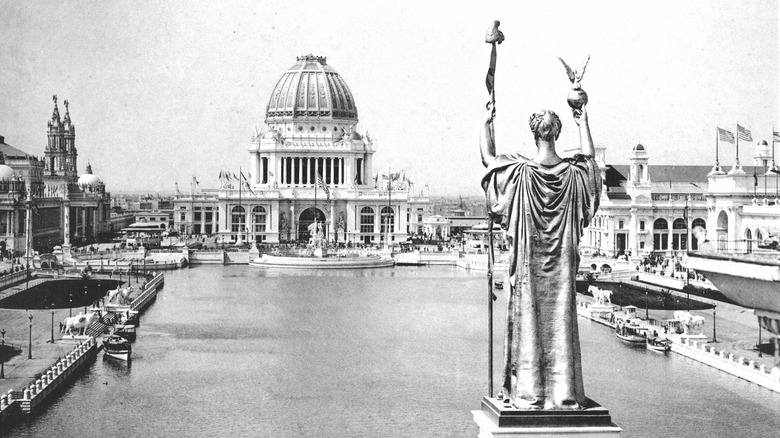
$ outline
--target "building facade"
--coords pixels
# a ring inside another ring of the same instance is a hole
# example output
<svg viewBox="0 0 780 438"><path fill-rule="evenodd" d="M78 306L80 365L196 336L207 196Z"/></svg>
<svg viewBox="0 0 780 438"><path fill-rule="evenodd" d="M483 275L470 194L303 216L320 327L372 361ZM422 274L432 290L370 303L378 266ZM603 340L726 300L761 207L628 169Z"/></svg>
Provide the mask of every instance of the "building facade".
<svg viewBox="0 0 780 438"><path fill-rule="evenodd" d="M697 225L707 230L707 238L717 245L718 251L751 252L778 245L770 242L780 240L780 176L772 171L774 164L772 149L765 140L756 144L753 166L744 167L736 165L726 172L719 166L651 165L649 153L643 145L638 144L629 152L629 165L608 165L605 158L606 148L600 146L596 148L596 160L602 172L603 187L599 211L585 230L581 247L584 254L625 255L639 258L654 254L675 258L683 256L687 250L698 250L698 242L690 233Z"/></svg>
<svg viewBox="0 0 780 438"><path fill-rule="evenodd" d="M180 232L190 234L218 234L223 242L240 243L245 242L274 243L309 239L311 225L316 221L322 225L324 234L329 241L373 244L403 241L417 230L419 220L411 221L412 213L426 203L423 196L413 197L413 184L402 172L389 170L375 173L373 162L375 146L369 135L358 133L358 112L354 97L343 78L327 63L325 57L308 55L297 58L296 63L278 81L272 91L266 110L263 129L254 136L248 146L249 167L235 172L222 171L219 176L220 184L217 190L195 190L197 184L193 184L189 193L177 193L173 219Z"/></svg>
<svg viewBox="0 0 780 438"><path fill-rule="evenodd" d="M111 231L110 218L110 193L105 191L105 185L92 171L91 166L87 164L86 173L80 176L77 171L77 150L75 144L75 126L70 119L68 101L64 102L66 110L64 116L60 116L57 99L54 95L54 107L51 119L47 122L47 140L43 158L31 155L5 143L5 138L0 136L0 238L0 249L25 253L30 245L36 251L48 252L56 245L84 244L96 241L100 235Z"/></svg>

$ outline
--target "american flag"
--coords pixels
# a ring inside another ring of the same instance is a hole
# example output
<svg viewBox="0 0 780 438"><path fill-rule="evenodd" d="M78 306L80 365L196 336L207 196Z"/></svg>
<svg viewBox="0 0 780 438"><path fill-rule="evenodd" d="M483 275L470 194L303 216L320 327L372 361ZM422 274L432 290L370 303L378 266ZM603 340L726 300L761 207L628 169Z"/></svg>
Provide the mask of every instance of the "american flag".
<svg viewBox="0 0 780 438"><path fill-rule="evenodd" d="M317 173L316 184L326 193L327 201L328 202L330 202L330 193L328 188L325 184L320 173Z"/></svg>
<svg viewBox="0 0 780 438"><path fill-rule="evenodd" d="M774 131L773 132L773 142L780 142L780 132Z"/></svg>
<svg viewBox="0 0 780 438"><path fill-rule="evenodd" d="M751 132L747 129L738 124L737 123L738 133L738 137L740 140L749 141L753 141Z"/></svg>
<svg viewBox="0 0 780 438"><path fill-rule="evenodd" d="M717 128L718 132L719 140L727 142L734 144L735 142L735 138L732 132L726 130L721 128Z"/></svg>

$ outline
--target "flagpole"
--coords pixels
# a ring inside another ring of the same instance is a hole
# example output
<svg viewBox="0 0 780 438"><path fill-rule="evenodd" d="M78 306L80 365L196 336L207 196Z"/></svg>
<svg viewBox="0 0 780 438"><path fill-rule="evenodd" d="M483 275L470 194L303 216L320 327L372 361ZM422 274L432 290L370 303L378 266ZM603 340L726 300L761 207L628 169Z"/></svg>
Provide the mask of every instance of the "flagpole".
<svg viewBox="0 0 780 438"><path fill-rule="evenodd" d="M193 225L194 221L194 187L195 177L194 174L191 180L191 190L190 205L190 223L188 229L188 234L192 234Z"/></svg>
<svg viewBox="0 0 780 438"><path fill-rule="evenodd" d="M739 157L739 139L740 135L739 130L739 124L737 120L736 142L736 158L734 170L739 170L740 166Z"/></svg>
<svg viewBox="0 0 780 438"><path fill-rule="evenodd" d="M716 159L715 170L717 171L721 171L721 169L719 163L719 133L717 125L716 128Z"/></svg>

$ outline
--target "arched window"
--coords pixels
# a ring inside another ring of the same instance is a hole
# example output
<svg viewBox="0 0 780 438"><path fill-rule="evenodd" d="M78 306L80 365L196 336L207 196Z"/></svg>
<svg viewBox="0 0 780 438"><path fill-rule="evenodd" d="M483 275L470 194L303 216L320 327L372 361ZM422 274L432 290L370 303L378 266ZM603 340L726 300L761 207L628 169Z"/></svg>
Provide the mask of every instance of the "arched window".
<svg viewBox="0 0 780 438"><path fill-rule="evenodd" d="M370 207L362 207L360 214L360 232L365 234L366 233L374 233L374 210Z"/></svg>
<svg viewBox="0 0 780 438"><path fill-rule="evenodd" d="M653 225L654 231L654 245L653 250L668 250L669 238L668 222L664 219L660 218L655 220Z"/></svg>
<svg viewBox="0 0 780 438"><path fill-rule="evenodd" d="M750 229L746 229L744 234L745 240L745 249L747 253L752 253L753 251L753 246L752 233Z"/></svg>
<svg viewBox="0 0 780 438"><path fill-rule="evenodd" d="M265 208L261 206L255 206L252 211L252 229L255 235L255 242L261 242L265 241L265 238L267 215Z"/></svg>
<svg viewBox="0 0 780 438"><path fill-rule="evenodd" d="M231 210L231 233L240 233L244 231L246 227L246 223L245 210L243 206L234 206Z"/></svg>
<svg viewBox="0 0 780 438"><path fill-rule="evenodd" d="M382 222L381 223L381 232L383 236L387 233L394 233L394 212L393 208L389 207L383 207L381 211Z"/></svg>
<svg viewBox="0 0 780 438"><path fill-rule="evenodd" d="M682 218L678 218L673 221L672 228L672 250L687 250L687 239L688 231L686 225L686 221Z"/></svg>

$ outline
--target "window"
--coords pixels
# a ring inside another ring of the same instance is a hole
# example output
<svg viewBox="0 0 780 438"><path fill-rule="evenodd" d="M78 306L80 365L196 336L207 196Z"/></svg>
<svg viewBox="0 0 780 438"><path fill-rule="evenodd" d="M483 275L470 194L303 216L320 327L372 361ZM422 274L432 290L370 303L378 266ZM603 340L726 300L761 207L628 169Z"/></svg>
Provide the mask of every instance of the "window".
<svg viewBox="0 0 780 438"><path fill-rule="evenodd" d="M201 221L202 217L202 215L200 211L196 211L195 213L194 211L194 220L198 222Z"/></svg>
<svg viewBox="0 0 780 438"><path fill-rule="evenodd" d="M212 218L213 214L212 212L206 212L205 215L205 222L212 222Z"/></svg>
<svg viewBox="0 0 780 438"><path fill-rule="evenodd" d="M261 206L255 206L252 211L253 215L253 231L256 235L255 241L261 242L265 240L265 236L266 235L262 234L266 232L266 222L267 216L265 208Z"/></svg>
<svg viewBox="0 0 780 438"><path fill-rule="evenodd" d="M668 223L665 219L659 218L654 222L653 226L654 230L653 241L654 245L653 250L667 250L669 247L669 236Z"/></svg>
<svg viewBox="0 0 780 438"><path fill-rule="evenodd" d="M381 232L384 236L384 233L394 233L394 210L390 207L383 207L381 211L382 220L381 225Z"/></svg>
<svg viewBox="0 0 780 438"><path fill-rule="evenodd" d="M623 229L624 227L624 222L625 221L621 220L618 223L618 227L619 229Z"/></svg>
<svg viewBox="0 0 780 438"><path fill-rule="evenodd" d="M370 207L362 207L360 214L360 233L366 234L367 233L374 233L374 210Z"/></svg>
<svg viewBox="0 0 780 438"><path fill-rule="evenodd" d="M241 206L234 206L231 211L232 215L231 220L231 232L236 233L243 232L246 227L245 209Z"/></svg>
<svg viewBox="0 0 780 438"><path fill-rule="evenodd" d="M645 229L645 222L646 221L642 220L640 222L640 230L644 231Z"/></svg>

